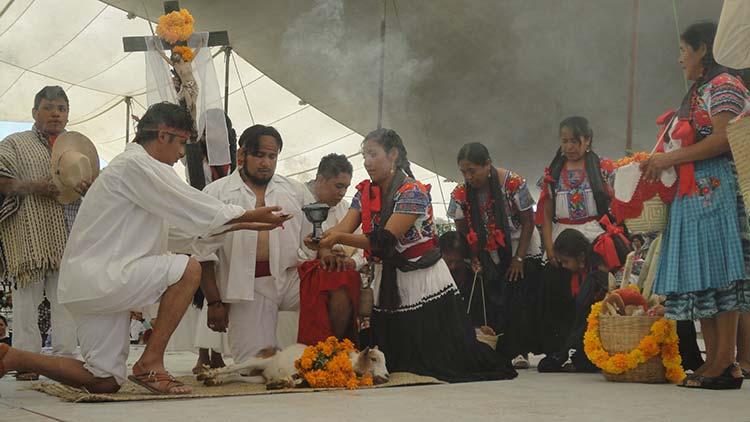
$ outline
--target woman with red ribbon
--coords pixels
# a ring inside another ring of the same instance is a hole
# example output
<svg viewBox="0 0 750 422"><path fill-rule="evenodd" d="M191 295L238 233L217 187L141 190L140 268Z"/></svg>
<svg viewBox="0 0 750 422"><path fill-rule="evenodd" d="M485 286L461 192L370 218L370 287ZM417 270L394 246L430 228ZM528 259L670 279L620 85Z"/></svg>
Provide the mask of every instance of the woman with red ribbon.
<svg viewBox="0 0 750 422"><path fill-rule="evenodd" d="M372 344L378 346L385 353L389 372L403 371L430 376L449 382L507 379L517 376L508 359L504 360L488 346L477 341L464 309L456 286L438 248L429 187L414 179L402 140L394 130L379 129L368 134L363 142L364 163L370 179L359 184L349 212L339 224L325 233L317 246L324 249L341 244L363 249L373 262L375 305L371 322ZM361 224L363 234L353 234Z"/></svg>
<svg viewBox="0 0 750 422"><path fill-rule="evenodd" d="M572 229L566 229L561 232L554 242L553 248L561 266L574 274L578 274L581 280L580 289L575 298L575 320L570 330L565 336L565 342L560 353L566 357L571 349L576 351L571 357L571 365L565 366L563 370L573 372L594 372L599 371L584 353L583 339L591 306L604 298L609 288L609 273L613 274L621 268L632 248L622 229L610 223L609 219L606 215L601 221L606 228L606 232L591 242L579 231Z"/></svg>
<svg viewBox="0 0 750 422"><path fill-rule="evenodd" d="M598 220L609 212L612 190L608 184L614 164L609 160L602 160L592 149L594 135L587 119L579 116L565 118L559 125L560 147L539 185L541 192L536 213L536 223L542 225L542 239L548 262L542 274L540 317L544 328L541 336L546 357L538 365L539 372L558 372L568 357L559 353L566 341L565 337L575 320L575 299L580 289L580 279L561 267L553 248L554 242L562 231L569 228L579 231L591 242L604 232Z"/></svg>
<svg viewBox="0 0 750 422"><path fill-rule="evenodd" d="M496 332L504 334L497 349L514 357L514 367L527 369L529 365L526 355L530 352L539 352L536 315L539 277L542 263L542 251L540 237L534 226L533 207L534 203L525 180L510 170L494 167L488 149L482 143L470 143L463 146L457 155L457 162L465 181L453 190L447 216L455 220L458 231L465 236L470 248L474 270L481 273L491 309L487 309L489 324ZM471 308L477 310L479 315L473 315L474 323L480 322L477 317L483 317L481 297L475 295Z"/></svg>
<svg viewBox="0 0 750 422"><path fill-rule="evenodd" d="M694 388L727 389L740 388L743 376L735 360L739 312L750 310L750 284L745 280L750 276L744 258L742 237L746 236L747 218L742 201L738 197L737 181L726 132L729 121L743 112L749 98L747 90L739 79L714 61L712 52L716 29L714 22L692 24L682 35L680 43L680 63L687 79L694 81L678 111L662 116L659 122L663 127L659 135L656 153L640 165L647 180L657 180L663 171L675 167L678 177L678 190L670 208L668 224L663 237L661 253L653 292L667 297L665 304L667 318L678 320L700 320L706 344L707 362L685 380L682 386Z"/></svg>

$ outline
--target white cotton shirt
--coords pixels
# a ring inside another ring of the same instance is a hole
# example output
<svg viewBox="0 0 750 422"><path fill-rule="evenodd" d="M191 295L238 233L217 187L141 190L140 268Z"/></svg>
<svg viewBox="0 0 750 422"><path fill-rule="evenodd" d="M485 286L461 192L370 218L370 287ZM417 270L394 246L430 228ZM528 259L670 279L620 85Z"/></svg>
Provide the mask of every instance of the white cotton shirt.
<svg viewBox="0 0 750 422"><path fill-rule="evenodd" d="M750 1L746 0L724 0L721 14L716 35L714 41L713 52L715 58L718 63L724 66L735 69L741 69L750 67Z"/></svg>
<svg viewBox="0 0 750 422"><path fill-rule="evenodd" d="M144 268L133 269L135 262L150 257L169 256L168 243L172 226L179 227L182 236L207 237L220 231L227 222L240 216L246 211L242 207L225 204L193 188L180 179L172 167L151 157L140 144L130 143L102 172L88 191L75 221L61 262L58 293L59 301L64 304L85 303L96 303L96 309L118 309L123 299L120 295L129 283L141 284L152 280L129 280L136 275L143 276ZM152 268L146 270L146 275L173 274L172 268L159 268L176 260L154 259Z"/></svg>
<svg viewBox="0 0 750 422"><path fill-rule="evenodd" d="M283 211L294 216L284 223L283 227L269 232L269 251L270 271L276 282L275 287L280 288L286 285L286 278L293 276L299 262L298 249L304 249L303 238L312 232L312 224L307 220L302 211L302 207L315 201L309 190L300 182L278 175L273 175L266 188L264 202L266 206L280 205ZM255 299L255 269L258 233L254 231L239 231L224 235L220 248L212 255L202 254L201 261L218 261L215 268L217 284L222 301L229 303ZM238 205L246 209L256 209L256 196L242 179L238 169L230 175L213 182L204 188L205 193L225 203ZM278 295L273 292L262 292L270 299L274 299Z"/></svg>

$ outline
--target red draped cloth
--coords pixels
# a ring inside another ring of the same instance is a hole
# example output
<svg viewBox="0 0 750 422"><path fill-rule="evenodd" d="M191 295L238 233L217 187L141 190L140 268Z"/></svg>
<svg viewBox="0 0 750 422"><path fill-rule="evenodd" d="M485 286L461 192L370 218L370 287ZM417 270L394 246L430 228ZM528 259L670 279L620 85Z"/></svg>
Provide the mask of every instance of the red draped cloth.
<svg viewBox="0 0 750 422"><path fill-rule="evenodd" d="M358 272L352 270L337 272L324 270L320 265L320 261L316 259L304 262L297 268L300 276L300 314L299 321L298 342L307 345L313 345L333 335L328 309L329 297L330 292L344 287L352 305L352 327L356 322L358 312L361 280Z"/></svg>

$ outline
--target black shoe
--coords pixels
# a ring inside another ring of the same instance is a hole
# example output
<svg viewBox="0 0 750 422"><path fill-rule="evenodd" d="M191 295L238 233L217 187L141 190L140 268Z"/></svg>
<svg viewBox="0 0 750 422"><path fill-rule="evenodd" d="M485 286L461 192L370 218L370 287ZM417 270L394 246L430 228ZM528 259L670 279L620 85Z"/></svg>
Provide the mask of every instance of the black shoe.
<svg viewBox="0 0 750 422"><path fill-rule="evenodd" d="M564 359L556 354L549 354L542 359L537 366L538 372L543 373L566 372L563 367L567 359Z"/></svg>
<svg viewBox="0 0 750 422"><path fill-rule="evenodd" d="M691 388L695 388L717 390L721 390L740 389L744 379L743 377L736 377L733 375L734 369L738 367L738 363L733 363L720 375L716 377L697 376L687 377L679 387Z"/></svg>

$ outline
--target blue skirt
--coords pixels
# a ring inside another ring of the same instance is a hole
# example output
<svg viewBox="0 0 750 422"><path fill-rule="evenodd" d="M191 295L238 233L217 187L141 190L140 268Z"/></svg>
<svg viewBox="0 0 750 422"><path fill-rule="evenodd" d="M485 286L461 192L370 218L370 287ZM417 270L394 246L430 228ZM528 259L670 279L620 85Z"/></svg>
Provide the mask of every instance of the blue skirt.
<svg viewBox="0 0 750 422"><path fill-rule="evenodd" d="M660 259L654 286L655 293L677 299L681 295L703 292L709 294L715 290L725 290L735 285L737 281L747 279L746 275L738 214L738 186L731 161L724 155L695 163L695 176L698 192L692 195L676 198L671 205L668 224L664 234Z"/></svg>

